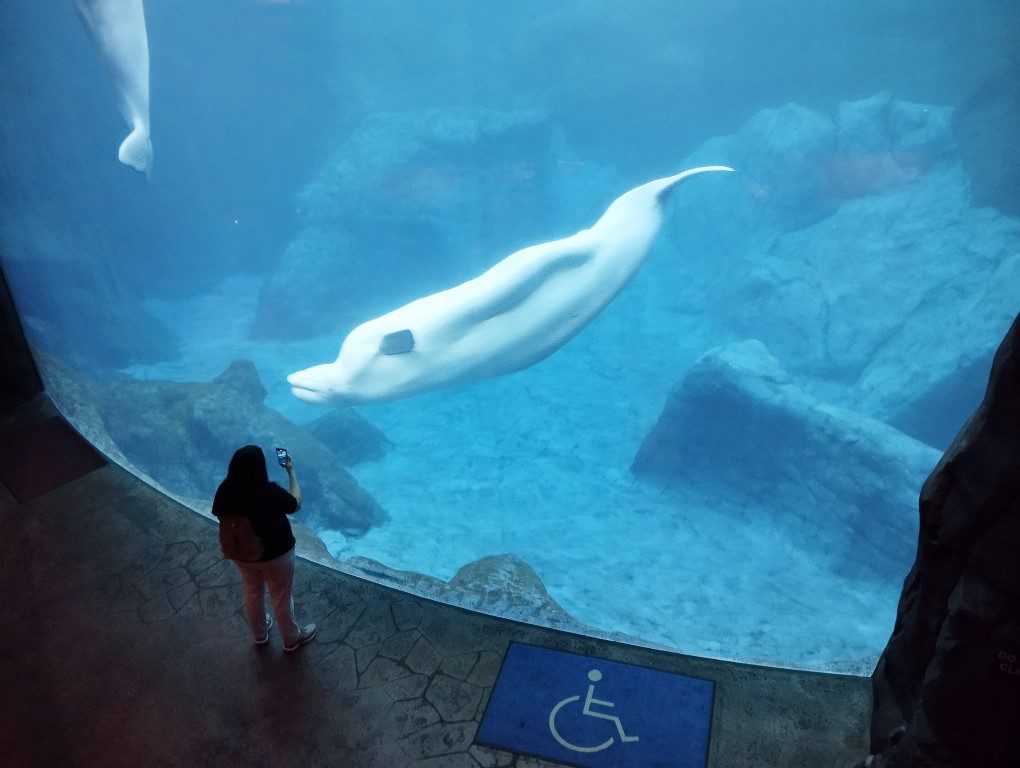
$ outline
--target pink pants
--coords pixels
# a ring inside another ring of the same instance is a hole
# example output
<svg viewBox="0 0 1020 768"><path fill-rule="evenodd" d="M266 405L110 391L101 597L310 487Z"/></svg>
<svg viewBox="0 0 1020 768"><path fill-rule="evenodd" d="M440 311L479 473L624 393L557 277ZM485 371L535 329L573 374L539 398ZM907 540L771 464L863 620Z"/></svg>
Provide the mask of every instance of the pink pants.
<svg viewBox="0 0 1020 768"><path fill-rule="evenodd" d="M285 645L293 645L297 640L299 631L294 614L294 607L292 595L294 572L294 549L272 560L261 562L235 562L240 572L244 589L245 608L248 619L256 639L265 637L267 633L265 606L265 589L267 585L279 629Z"/></svg>

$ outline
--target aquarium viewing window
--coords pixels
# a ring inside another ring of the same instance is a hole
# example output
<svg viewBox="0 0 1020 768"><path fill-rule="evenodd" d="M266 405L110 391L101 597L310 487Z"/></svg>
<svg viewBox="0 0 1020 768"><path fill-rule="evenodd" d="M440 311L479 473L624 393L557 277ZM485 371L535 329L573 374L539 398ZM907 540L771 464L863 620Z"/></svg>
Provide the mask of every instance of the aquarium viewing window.
<svg viewBox="0 0 1020 768"><path fill-rule="evenodd" d="M203 512L239 445L287 446L305 490L302 539L338 565L411 591L517 619L693 653L814 669L869 668L888 636L901 583L915 555L918 489L983 393L992 353L1020 307L1019 7L1005 0L975 2L576 0L555 3L398 0L358 4L319 0L58 0L8 0L0 6L0 261L50 396L79 431L121 465Z"/></svg>

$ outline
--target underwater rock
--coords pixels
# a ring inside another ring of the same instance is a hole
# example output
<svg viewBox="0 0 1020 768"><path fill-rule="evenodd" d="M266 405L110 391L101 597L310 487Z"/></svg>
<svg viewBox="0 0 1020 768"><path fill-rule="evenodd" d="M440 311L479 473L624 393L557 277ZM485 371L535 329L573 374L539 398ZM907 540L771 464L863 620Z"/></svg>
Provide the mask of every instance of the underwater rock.
<svg viewBox="0 0 1020 768"><path fill-rule="evenodd" d="M102 418L97 406L100 396L95 384L78 370L72 368L41 349L32 347L32 353L45 386L45 392L68 422L90 443L115 462L144 479L149 479L147 474L135 466L120 450L112 440L102 424Z"/></svg>
<svg viewBox="0 0 1020 768"><path fill-rule="evenodd" d="M323 541L313 530L296 518L291 518L291 524L292 532L295 538L295 551L298 555L314 561L335 567L340 563L329 552Z"/></svg>
<svg viewBox="0 0 1020 768"><path fill-rule="evenodd" d="M873 419L822 402L802 391L760 341L750 340L711 350L703 355L670 394L657 423L640 446L632 466L633 472L667 482L693 485L712 494L759 501L765 499L778 512L785 510L793 522L807 530L813 546L839 554L838 571L855 578L870 573L897 578L905 571L914 547L917 489L938 458L937 451Z"/></svg>
<svg viewBox="0 0 1020 768"><path fill-rule="evenodd" d="M337 455L346 467L363 462L383 459L388 447L392 445L380 429L363 418L353 408L341 406L319 418L304 425L305 429Z"/></svg>
<svg viewBox="0 0 1020 768"><path fill-rule="evenodd" d="M252 442L269 450L278 444L287 447L293 455L304 497L301 518L306 525L340 530L355 537L388 519L384 510L345 470L339 457L310 433L263 404L266 392L251 361L237 360L211 382L180 382L123 378L100 382L88 382L64 367L44 366L47 383L58 382L53 399L78 427L89 425L85 436L106 451L108 443L117 448L113 458L128 457L127 465L180 497L209 498L225 474L230 457L238 447ZM275 463L270 455L270 478L284 479L274 474ZM104 434L94 434L100 425Z"/></svg>
<svg viewBox="0 0 1020 768"><path fill-rule="evenodd" d="M683 308L682 315L705 317L719 329L716 338L761 338L795 372L808 371L823 378L856 378L870 361L865 350L874 350L889 328L872 329L866 319L886 295L876 298L854 281L859 270L879 272L884 291L920 290L917 272L939 278L945 266L953 280L966 254L957 252L946 265L938 240L941 227L962 224L955 219L969 206L966 177L956 168L950 109L901 101L884 94L840 105L832 117L795 104L758 112L737 133L709 140L683 161L684 166L718 161L738 169L738 183L707 185L704 193L678 196L660 235L666 255L648 265L661 292L659 300ZM836 344L830 356L827 334L841 323L862 337L861 355L850 362ZM909 268L903 270L900 243L919 240ZM891 322L903 319L913 305L893 301ZM853 296L846 312L829 297ZM864 314L855 314L859 304L869 305Z"/></svg>
<svg viewBox="0 0 1020 768"><path fill-rule="evenodd" d="M951 129L951 109L897 100L886 93L869 98L840 104L834 118L794 103L756 113L737 133L709 140L684 161L684 165L697 165L709 162L729 165L739 170L747 193L742 199L729 195L711 203L735 210L729 211L752 236L751 241L767 248L768 237L814 225L833 214L844 200L887 191L914 180L952 153L955 145ZM704 202L693 203L692 210L704 210ZM754 230L761 230L764 240L754 236Z"/></svg>
<svg viewBox="0 0 1020 768"><path fill-rule="evenodd" d="M668 218L665 232L678 252L695 259L677 278L663 270L661 282L674 286L690 313L711 316L723 335L760 338L795 375L843 383L839 404L889 423L928 444L944 448L980 399L993 348L1014 315L1020 288L1020 222L989 208L974 207L970 179L960 162L950 109L904 102L884 94L840 105L832 125L802 108L785 107L782 118L773 111L751 120L738 134L709 142L689 160L697 163L707 150L725 162L750 164L745 196L719 196L714 214L735 224L729 232L697 226L714 213L702 207L712 199L684 198L682 212ZM825 200L837 207L820 221L780 225L785 197L765 191L786 183L782 173L787 164L804 178L790 189L792 208L826 213ZM781 124L803 147L799 154L784 145L781 153L760 125ZM680 232L674 221L695 222ZM799 139L790 124L803 126Z"/></svg>
<svg viewBox="0 0 1020 768"><path fill-rule="evenodd" d="M525 562L512 553L484 557L462 566L449 582L419 573L392 569L368 558L355 556L345 561L346 565L374 579L392 583L410 592L464 608L528 623L574 632L589 634L593 630L568 614L548 592L537 573Z"/></svg>
<svg viewBox="0 0 1020 768"><path fill-rule="evenodd" d="M849 405L880 418L909 422L906 412L959 370L982 358L987 365L989 346L1000 336L1015 311L1020 282L1016 259L1020 251L1020 223L989 209L971 208L966 177L958 165L945 163L896 192L846 201L834 215L817 225L782 235L736 293L729 322L743 333L754 333L787 362L792 371L830 379L860 381L859 399ZM971 400L947 408L957 427L975 403ZM904 360L924 361L924 365L904 366ZM946 316L960 318L960 323L943 323Z"/></svg>
<svg viewBox="0 0 1020 768"><path fill-rule="evenodd" d="M393 569L371 558L355 556L342 560L331 554L321 538L297 519L292 524L298 554L321 564L360 576L419 596L479 612L584 635L605 637L621 642L645 642L623 633L602 632L574 618L549 594L540 577L525 561L512 554L491 555L466 564L449 581L417 572Z"/></svg>
<svg viewBox="0 0 1020 768"><path fill-rule="evenodd" d="M492 614L535 623L555 622L560 623L573 619L549 594L539 575L525 562L515 555L505 554L484 557L461 567L450 581L448 585L470 599L461 601L462 606Z"/></svg>
<svg viewBox="0 0 1020 768"><path fill-rule="evenodd" d="M294 457L304 497L303 519L306 525L340 530L349 535L359 535L388 518L385 513L345 470L339 458L313 436L263 404L266 392L251 361L237 360L223 374L207 383L124 380L111 382L104 393L103 420L113 440L154 477L172 488L190 489L198 493L219 484L226 464L236 447L249 443L266 446L285 445Z"/></svg>
<svg viewBox="0 0 1020 768"><path fill-rule="evenodd" d="M920 532L916 560L904 584L893 632L873 677L872 752L883 756L882 767L893 768L927 764L1012 768L1020 763L1020 733L1015 724L1020 705L1020 628L1016 608L1020 599L1020 416L1020 319L1018 315L995 355L987 390L980 406L964 426L922 488L920 499Z"/></svg>
<svg viewBox="0 0 1020 768"><path fill-rule="evenodd" d="M970 178L975 199L984 205L989 205L1008 215L1020 216L1020 157L1016 150L1016 142L1020 132L1020 97L1016 85L1020 78L1020 57L1014 53L1014 61L981 84L960 106L955 116L954 129L959 141L962 160Z"/></svg>
<svg viewBox="0 0 1020 768"><path fill-rule="evenodd" d="M948 279L930 287L926 297L920 297L909 316L885 338L857 383L857 408L939 449L946 449L971 412L981 402L996 346L1014 317L1020 295L1020 221L1003 217L986 208L968 213L971 219L987 218L984 226L972 233L968 245L972 273L960 273L955 282Z"/></svg>
<svg viewBox="0 0 1020 768"><path fill-rule="evenodd" d="M253 333L265 338L293 338L342 329L345 325L377 314L397 302L459 282L505 249L506 253L544 233L548 224L547 181L556 168L551 152L552 127L542 115L532 112L431 110L423 112L381 113L368 119L327 159L317 177L297 195L298 214L306 227L286 250L277 273L267 281L256 316Z"/></svg>
<svg viewBox="0 0 1020 768"><path fill-rule="evenodd" d="M387 233L374 231L377 224L395 225L404 220L423 219L441 234L452 234L461 222L473 223L472 230L485 225L477 219L482 207L489 228L514 227L514 218L535 207L533 190L546 170L552 128L541 113L459 109L375 114L366 120L325 162L318 175L297 197L300 217L311 225L340 223L365 230L377 239ZM467 218L460 212L471 208L474 215ZM500 195L488 194L498 188Z"/></svg>
<svg viewBox="0 0 1020 768"><path fill-rule="evenodd" d="M893 99L890 93L882 93L867 99L839 104L837 112L837 136L834 156L826 162L824 182L836 196L846 199L870 195L896 188L917 179L956 148L951 126L952 110L946 107L937 107Z"/></svg>
<svg viewBox="0 0 1020 768"><path fill-rule="evenodd" d="M709 140L684 162L699 165L710 157L719 158L710 162L736 167L747 188L748 196L740 204L749 206L750 214L760 219L758 225L785 231L802 227L825 218L836 209L837 201L824 184L826 164L835 152L837 127L831 118L797 104L787 104L779 108L763 110L757 113L734 135Z"/></svg>
<svg viewBox="0 0 1020 768"><path fill-rule="evenodd" d="M365 288L360 285L361 271L356 259L359 255L352 237L342 230L307 226L287 247L278 265L261 290L252 330L256 337L292 340L303 338L358 322L350 299Z"/></svg>

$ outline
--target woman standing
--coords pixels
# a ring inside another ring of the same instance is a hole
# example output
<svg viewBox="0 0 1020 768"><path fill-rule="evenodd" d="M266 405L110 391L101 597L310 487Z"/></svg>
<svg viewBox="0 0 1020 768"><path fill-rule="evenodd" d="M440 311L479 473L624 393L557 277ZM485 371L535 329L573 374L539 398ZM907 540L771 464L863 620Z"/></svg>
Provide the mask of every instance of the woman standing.
<svg viewBox="0 0 1020 768"><path fill-rule="evenodd" d="M317 631L314 623L299 627L295 619L292 594L294 571L294 554L295 540L287 517L301 507L301 492L291 458L286 458L284 465L289 477L290 492L268 479L265 456L260 446L248 445L237 450L231 459L226 477L217 489L211 511L220 521L221 529L228 525L248 534L251 541L250 554L240 555L224 547L226 555L234 560L240 572L244 588L246 613L255 637L255 644L261 646L268 642L272 618L265 613L265 590L267 586L286 651L294 651L312 639Z"/></svg>

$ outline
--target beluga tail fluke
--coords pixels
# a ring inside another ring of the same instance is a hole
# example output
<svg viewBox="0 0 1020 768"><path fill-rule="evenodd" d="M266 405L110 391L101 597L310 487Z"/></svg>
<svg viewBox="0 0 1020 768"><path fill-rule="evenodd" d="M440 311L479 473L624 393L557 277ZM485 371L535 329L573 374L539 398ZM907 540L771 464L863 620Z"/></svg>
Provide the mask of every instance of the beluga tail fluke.
<svg viewBox="0 0 1020 768"><path fill-rule="evenodd" d="M681 182L701 173L734 171L725 165L695 168L639 186L616 199L592 227L563 239L528 247L515 252L479 276L453 288L424 297L356 327L343 342L336 361L292 373L287 379L296 398L315 403L371 404L392 401L449 386L505 375L528 367L551 355L592 321L626 285L642 265L661 226L669 193Z"/></svg>

